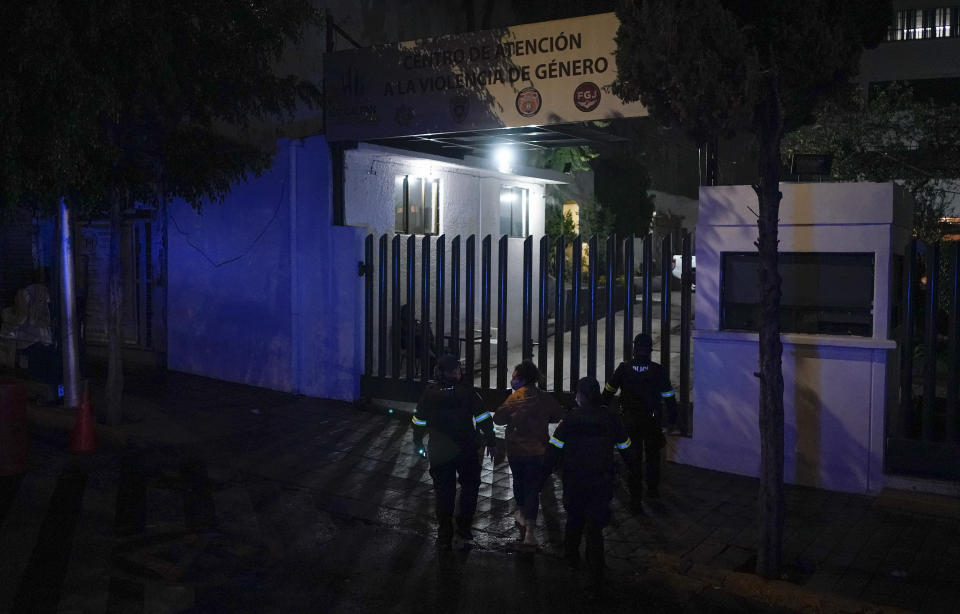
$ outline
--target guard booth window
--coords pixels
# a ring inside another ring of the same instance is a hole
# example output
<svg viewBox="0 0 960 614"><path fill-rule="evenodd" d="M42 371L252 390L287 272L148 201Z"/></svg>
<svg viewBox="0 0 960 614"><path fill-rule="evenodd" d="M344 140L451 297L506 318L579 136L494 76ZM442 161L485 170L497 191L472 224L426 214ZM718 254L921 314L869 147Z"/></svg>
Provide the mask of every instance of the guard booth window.
<svg viewBox="0 0 960 614"><path fill-rule="evenodd" d="M515 238L524 238L528 235L529 193L527 189L515 187L502 187L500 193L500 234Z"/></svg>
<svg viewBox="0 0 960 614"><path fill-rule="evenodd" d="M420 177L404 176L397 176L395 182L394 200L395 208L395 232L403 234L437 234L439 180Z"/></svg>
<svg viewBox="0 0 960 614"><path fill-rule="evenodd" d="M781 332L788 333L844 335L871 337L873 333L873 308L874 254L870 253L780 253L779 258L779 271L782 278L782 294L780 312ZM759 275L758 255L754 253L724 253L722 259L721 300L721 329L758 331L760 318Z"/></svg>

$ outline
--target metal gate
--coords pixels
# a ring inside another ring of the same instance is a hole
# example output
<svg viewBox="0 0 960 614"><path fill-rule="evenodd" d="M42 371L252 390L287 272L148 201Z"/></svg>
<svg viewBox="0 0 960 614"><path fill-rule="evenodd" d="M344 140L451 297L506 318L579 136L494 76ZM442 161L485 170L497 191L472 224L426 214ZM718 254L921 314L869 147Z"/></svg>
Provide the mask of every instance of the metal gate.
<svg viewBox="0 0 960 614"><path fill-rule="evenodd" d="M958 390L960 359L958 320L960 316L960 273L959 269L960 243L946 243L944 247L914 240L907 249L903 263L901 312L894 322L900 327L900 403L888 418L885 461L887 473L904 473L960 481L960 430L958 426Z"/></svg>
<svg viewBox="0 0 960 614"><path fill-rule="evenodd" d="M368 235L365 244L365 372L362 383L364 397L414 402L433 373L433 362L440 351L458 355L479 393L491 405L500 403L508 392L508 377L520 359L532 359L541 370L544 387L564 396L583 374L603 380L631 353L633 334L642 331L654 336L656 358L670 371L676 353L679 367L674 370L682 417L687 417L691 407L691 339L693 278L691 268L691 235L684 233L681 240L682 277L672 278L673 252L669 235L658 241L651 234L638 241L632 236L565 240L546 237L518 239L501 236L496 245L496 272L493 263L493 237L458 236L449 241L446 236ZM673 307L673 292L679 295L679 314ZM635 244L642 251L635 266ZM660 258L654 259L655 242Z"/></svg>

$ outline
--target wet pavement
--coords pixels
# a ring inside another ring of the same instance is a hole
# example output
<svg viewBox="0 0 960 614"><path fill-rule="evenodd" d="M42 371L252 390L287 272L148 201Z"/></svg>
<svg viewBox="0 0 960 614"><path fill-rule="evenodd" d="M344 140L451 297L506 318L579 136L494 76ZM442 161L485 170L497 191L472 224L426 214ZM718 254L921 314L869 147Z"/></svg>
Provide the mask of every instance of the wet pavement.
<svg viewBox="0 0 960 614"><path fill-rule="evenodd" d="M960 605L955 569L960 551L960 520L952 500L892 497L873 498L789 487L784 581L764 581L752 575L756 480L667 463L660 501L645 501L645 516L631 516L616 498L613 524L607 529L608 581L601 603L587 600L582 577L566 569L558 555L563 523L560 483L554 478L544 490L536 554L515 548L509 469L485 462L475 527L478 547L468 553L438 554L433 547L432 490L426 462L414 454L408 416L173 373L128 380L127 404L141 421L100 431L103 444L96 454L81 458L66 453L66 433L55 428L35 428L28 473L0 479L0 612L722 612L867 612L890 611L955 612ZM56 424L60 410L32 408L41 424Z"/></svg>

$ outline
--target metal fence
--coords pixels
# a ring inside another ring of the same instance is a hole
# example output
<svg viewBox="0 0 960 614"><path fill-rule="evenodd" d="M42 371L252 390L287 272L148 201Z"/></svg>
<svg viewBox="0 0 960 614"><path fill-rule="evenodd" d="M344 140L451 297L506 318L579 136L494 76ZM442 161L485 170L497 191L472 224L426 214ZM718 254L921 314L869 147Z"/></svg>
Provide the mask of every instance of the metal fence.
<svg viewBox="0 0 960 614"><path fill-rule="evenodd" d="M547 389L566 394L583 374L604 381L620 361L629 358L635 331L652 334L659 347L659 361L670 371L673 354L679 353L677 385L680 406L690 410L691 332L692 307L691 236L685 233L681 239L682 283L671 275L673 252L669 236L657 241L651 234L638 241L633 236L565 240L546 237L517 239L501 236L496 244L496 267L493 262L494 240L489 234L477 242L477 237L411 236L370 234L365 242L365 322L363 394L368 397L408 401L417 399L425 382L432 377L434 359L441 351L458 355L481 395L492 404L503 400L514 363L530 358L539 366ZM672 292L679 290L680 315L674 315ZM679 348L672 353L671 333L676 335ZM655 242L660 254L656 262L653 256ZM635 258L635 244L640 246L640 258ZM653 319L659 301L659 320Z"/></svg>
<svg viewBox="0 0 960 614"><path fill-rule="evenodd" d="M960 243L947 243L942 247L915 240L909 245L903 260L901 312L895 318L894 325L899 328L900 352L900 404L888 419L887 429L886 470L890 473L906 473L955 480L960 479L960 431L958 423L958 368L960 364L960 348L958 342L958 319L960 315Z"/></svg>

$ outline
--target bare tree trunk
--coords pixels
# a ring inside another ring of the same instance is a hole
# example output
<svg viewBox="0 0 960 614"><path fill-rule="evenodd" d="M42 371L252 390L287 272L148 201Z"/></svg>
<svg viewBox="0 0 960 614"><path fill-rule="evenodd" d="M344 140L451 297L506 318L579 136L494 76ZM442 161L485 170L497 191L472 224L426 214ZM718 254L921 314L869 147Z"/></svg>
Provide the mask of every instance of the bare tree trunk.
<svg viewBox="0 0 960 614"><path fill-rule="evenodd" d="M123 393L122 336L122 268L121 245L122 235L121 214L124 201L120 194L113 193L111 201L110 224L110 241L108 279L108 372L106 386L106 418L108 424L119 424L123 415L122 397Z"/></svg>
<svg viewBox="0 0 960 614"><path fill-rule="evenodd" d="M778 577L781 563L784 516L783 470L784 462L784 420L782 362L782 344L780 338L779 310L781 295L781 280L778 269L778 220L781 195L779 189L780 167L780 144L783 126L783 111L775 87L771 87L765 107L759 137L760 144L759 165L760 183L755 187L759 203L758 228L758 253L760 268L760 294L761 310L759 336L759 372L760 376L759 427L761 443L761 462L759 496L759 534L756 572L760 575L770 578Z"/></svg>

